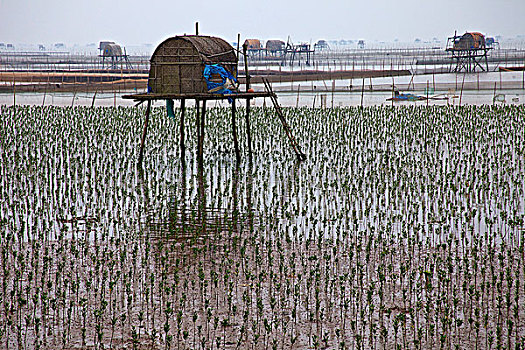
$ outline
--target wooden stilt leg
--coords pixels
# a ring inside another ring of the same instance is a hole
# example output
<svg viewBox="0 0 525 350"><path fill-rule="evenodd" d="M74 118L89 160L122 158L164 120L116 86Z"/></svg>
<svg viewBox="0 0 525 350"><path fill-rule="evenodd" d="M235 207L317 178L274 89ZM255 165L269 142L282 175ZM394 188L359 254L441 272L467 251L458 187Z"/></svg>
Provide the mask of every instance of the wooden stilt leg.
<svg viewBox="0 0 525 350"><path fill-rule="evenodd" d="M197 139L197 159L199 163L200 161L200 148L201 148L200 144L201 140L200 135L200 102L199 100L195 100L196 115L196 119Z"/></svg>
<svg viewBox="0 0 525 350"><path fill-rule="evenodd" d="M206 231L206 197L205 193L203 167L200 163L197 170L198 182L198 221L201 225L202 234Z"/></svg>
<svg viewBox="0 0 525 350"><path fill-rule="evenodd" d="M234 99L232 103L232 129L234 145L235 153L237 162L240 162L240 154L237 136L236 119L236 100Z"/></svg>
<svg viewBox="0 0 525 350"><path fill-rule="evenodd" d="M181 188L181 199L180 212L182 228L182 237L185 237L186 225L186 196L187 192L186 171L186 167L182 165Z"/></svg>
<svg viewBox="0 0 525 350"><path fill-rule="evenodd" d="M181 161L184 168L186 164L185 154L184 131L184 126L185 119L184 121L185 115L185 99L183 99L182 98L180 107L181 111L180 124L180 141Z"/></svg>
<svg viewBox="0 0 525 350"><path fill-rule="evenodd" d="M147 130L149 122L150 109L151 105L151 100L148 100L146 109L145 122L142 136L141 141L140 151L139 153L138 164L140 165L142 164L144 147Z"/></svg>
<svg viewBox="0 0 525 350"><path fill-rule="evenodd" d="M200 133L199 138L200 136L199 145L199 154L200 164L202 167L203 163L203 157L204 137L205 120L206 104L206 100L202 100L202 111L200 121Z"/></svg>
<svg viewBox="0 0 525 350"><path fill-rule="evenodd" d="M247 99L246 102L246 112L245 116L246 128L247 135L248 149L250 159L252 159L252 144L251 137L250 122L249 118L250 110L250 99Z"/></svg>

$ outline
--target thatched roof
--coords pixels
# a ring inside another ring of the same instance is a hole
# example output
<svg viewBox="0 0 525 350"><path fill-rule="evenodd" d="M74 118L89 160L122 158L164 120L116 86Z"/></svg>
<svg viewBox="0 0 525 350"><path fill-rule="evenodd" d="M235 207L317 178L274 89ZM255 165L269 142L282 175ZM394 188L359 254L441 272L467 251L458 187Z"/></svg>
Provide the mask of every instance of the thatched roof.
<svg viewBox="0 0 525 350"><path fill-rule="evenodd" d="M281 40L268 40L266 43L266 49L270 51L276 51L283 50L285 45L285 42Z"/></svg>
<svg viewBox="0 0 525 350"><path fill-rule="evenodd" d="M158 50L163 47L169 45L169 42L179 40L183 40L192 44L201 55L204 63L236 62L238 61L233 47L229 43L222 39L217 37L205 36L187 35L185 36L179 36L171 37L163 41L156 49L152 56L152 61L154 58Z"/></svg>
<svg viewBox="0 0 525 350"><path fill-rule="evenodd" d="M247 47L248 50L258 50L262 49L262 45L260 40L258 39L246 39L244 43Z"/></svg>

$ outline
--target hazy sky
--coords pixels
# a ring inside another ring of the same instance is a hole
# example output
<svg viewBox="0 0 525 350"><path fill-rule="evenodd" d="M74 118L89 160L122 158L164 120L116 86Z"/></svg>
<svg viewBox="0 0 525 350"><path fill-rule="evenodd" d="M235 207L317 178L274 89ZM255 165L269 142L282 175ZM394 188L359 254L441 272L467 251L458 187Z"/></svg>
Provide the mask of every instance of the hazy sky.
<svg viewBox="0 0 525 350"><path fill-rule="evenodd" d="M382 0L327 0L323 1L305 0L214 1L184 0L128 0L0 0L0 43L55 43L78 44L97 43L102 40L112 40L124 45L156 44L169 36L186 33L194 34L195 22L199 22L201 34L221 36L230 41L236 41L237 33L241 33L243 39L249 37L265 39L279 38L285 40L289 34L294 41L315 41L319 39L364 39L390 42L397 38L401 41L412 42L416 37L427 41L435 37L444 40L456 30L460 33L467 31L480 31L489 36L513 37L525 33L525 0L456 0L404 0L400 1Z"/></svg>

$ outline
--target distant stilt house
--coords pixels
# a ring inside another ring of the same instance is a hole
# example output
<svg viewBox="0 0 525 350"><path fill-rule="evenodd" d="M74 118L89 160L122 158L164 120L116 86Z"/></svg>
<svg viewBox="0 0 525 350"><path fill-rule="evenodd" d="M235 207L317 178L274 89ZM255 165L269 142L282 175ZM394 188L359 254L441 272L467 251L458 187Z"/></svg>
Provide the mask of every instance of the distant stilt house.
<svg viewBox="0 0 525 350"><path fill-rule="evenodd" d="M117 69L123 66L130 69L132 68L131 64L129 61L128 56L125 50L119 45L114 42L110 41L101 41L99 44L100 57L102 57L102 69Z"/></svg>
<svg viewBox="0 0 525 350"><path fill-rule="evenodd" d="M244 48L246 46L247 50L247 54L252 57L260 57L262 52L264 51L263 46L260 40L258 39L246 39L243 45Z"/></svg>
<svg viewBox="0 0 525 350"><path fill-rule="evenodd" d="M319 51L328 50L330 49L328 42L325 40L318 40L316 44L314 45L316 50L321 50Z"/></svg>
<svg viewBox="0 0 525 350"><path fill-rule="evenodd" d="M458 72L462 71L473 72L479 67L483 71L488 71L488 52L493 48L486 45L485 36L478 32L467 32L459 37L455 32L454 36L448 38L446 51L451 54L452 62L452 72Z"/></svg>
<svg viewBox="0 0 525 350"><path fill-rule="evenodd" d="M285 53L289 58L289 65L293 66L296 60L300 63L304 60L305 64L308 66L313 65L313 59L315 52L315 45L312 49L311 44L307 43L294 44L289 37L286 46Z"/></svg>
<svg viewBox="0 0 525 350"><path fill-rule="evenodd" d="M285 50L285 42L281 40L268 40L265 47L267 55L272 55L274 56L283 54Z"/></svg>

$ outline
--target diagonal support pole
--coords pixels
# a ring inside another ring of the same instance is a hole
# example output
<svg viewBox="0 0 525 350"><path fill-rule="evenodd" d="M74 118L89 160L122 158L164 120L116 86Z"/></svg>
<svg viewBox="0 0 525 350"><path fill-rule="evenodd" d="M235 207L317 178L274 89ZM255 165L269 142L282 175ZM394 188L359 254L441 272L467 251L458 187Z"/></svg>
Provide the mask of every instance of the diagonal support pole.
<svg viewBox="0 0 525 350"><path fill-rule="evenodd" d="M293 135L290 127L285 118L281 108L277 100L276 96L271 87L271 86L266 78L263 78L263 82L267 91L270 93L270 97L275 108L277 114L284 128L286 134L299 160L306 160L306 156L300 149L300 147Z"/></svg>

